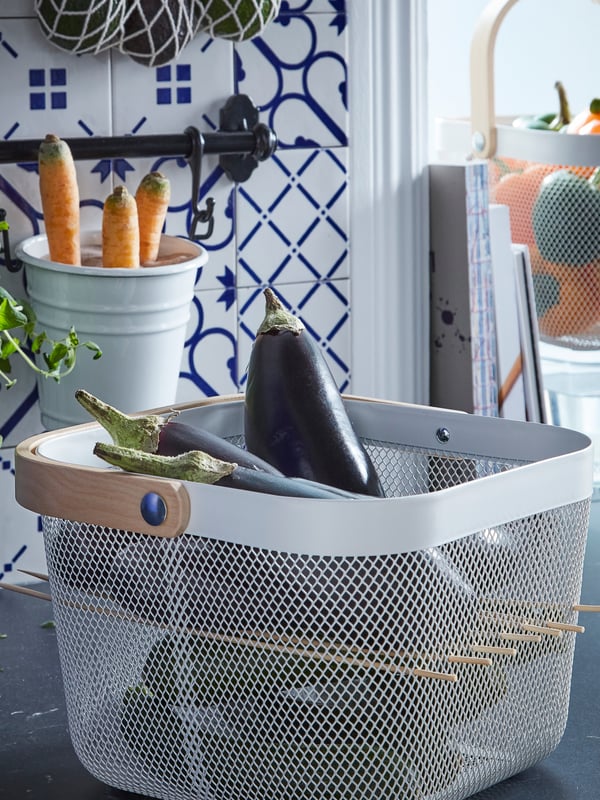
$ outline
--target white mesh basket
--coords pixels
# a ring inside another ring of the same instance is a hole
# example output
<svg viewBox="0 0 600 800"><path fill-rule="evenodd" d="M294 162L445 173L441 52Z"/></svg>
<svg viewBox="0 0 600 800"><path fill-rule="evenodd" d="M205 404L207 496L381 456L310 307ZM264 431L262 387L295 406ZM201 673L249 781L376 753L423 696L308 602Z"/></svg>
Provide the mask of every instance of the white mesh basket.
<svg viewBox="0 0 600 800"><path fill-rule="evenodd" d="M558 744L566 724L575 632L563 628L576 624L591 492L591 445L586 436L564 429L393 403L346 398L347 409L381 476L386 498L312 500L261 495L244 491L121 473L90 456L94 442L106 436L95 423L32 437L18 447L16 481L18 502L43 514L44 535L72 742L81 761L94 776L115 787L168 800L330 800L335 799L460 800L543 759ZM180 418L243 444L243 399L234 396L183 407ZM147 495L160 495L169 510L164 524L153 528L139 512Z"/></svg>
<svg viewBox="0 0 600 800"><path fill-rule="evenodd" d="M512 241L529 246L539 330L542 339L551 343L577 349L600 349L600 135L542 131L512 126L513 118L495 116L494 99L494 49L497 33L505 16L518 0L490 0L479 19L471 41L471 119L436 119L437 149L441 157L474 155L489 160L490 201L509 206Z"/></svg>

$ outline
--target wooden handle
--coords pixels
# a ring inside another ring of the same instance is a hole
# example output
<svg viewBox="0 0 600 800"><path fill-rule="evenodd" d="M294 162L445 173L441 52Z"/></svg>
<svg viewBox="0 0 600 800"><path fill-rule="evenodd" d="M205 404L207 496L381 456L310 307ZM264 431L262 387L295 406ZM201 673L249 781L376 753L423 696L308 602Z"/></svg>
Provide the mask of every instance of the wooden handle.
<svg viewBox="0 0 600 800"><path fill-rule="evenodd" d="M495 119L494 74L494 51L497 34L501 24L509 10L513 7L518 0L491 0L481 14L477 22L471 43L470 56L471 118L472 145L474 154L481 158L490 158L495 154L497 145Z"/></svg>
<svg viewBox="0 0 600 800"><path fill-rule="evenodd" d="M165 537L175 537L185 530L189 521L191 508L189 493L182 482L149 476L127 473L117 470L76 465L46 458L37 452L38 446L46 437L62 435L62 431L55 431L50 434L41 434L25 440L17 446L15 455L16 483L15 495L19 504L39 514L119 529ZM157 495L163 503L166 514L160 524L151 524L152 515L142 511L142 501L149 495Z"/></svg>

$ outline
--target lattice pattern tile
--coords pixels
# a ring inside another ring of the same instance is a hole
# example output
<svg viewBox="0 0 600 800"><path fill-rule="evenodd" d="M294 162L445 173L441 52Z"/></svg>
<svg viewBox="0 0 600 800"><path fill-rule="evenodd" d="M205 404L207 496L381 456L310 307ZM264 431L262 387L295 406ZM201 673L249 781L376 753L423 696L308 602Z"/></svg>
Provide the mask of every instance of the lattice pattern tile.
<svg viewBox="0 0 600 800"><path fill-rule="evenodd" d="M238 187L237 218L238 246L238 285L243 286L255 283L284 283L343 278L348 277L348 216L347 153L345 149L286 151L277 153L258 170L252 181Z"/></svg>

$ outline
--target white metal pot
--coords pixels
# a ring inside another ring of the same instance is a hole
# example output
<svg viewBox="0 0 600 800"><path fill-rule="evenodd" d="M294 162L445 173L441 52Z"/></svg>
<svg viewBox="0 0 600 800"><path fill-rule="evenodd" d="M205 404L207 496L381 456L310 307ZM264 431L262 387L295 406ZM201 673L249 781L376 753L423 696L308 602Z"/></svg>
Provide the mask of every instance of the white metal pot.
<svg viewBox="0 0 600 800"><path fill-rule="evenodd" d="M75 370L58 382L41 378L38 384L42 423L48 430L90 420L74 398L75 389L83 388L128 413L175 403L178 378L197 270L209 259L206 250L190 240L162 235L158 266L131 269L94 266L71 266L49 261L46 235L38 235L25 240L17 246L16 253L25 265L28 297L38 320L38 327L54 339L62 339L73 325L81 341L93 340L103 351L101 359L93 360L91 353L80 351ZM101 233L90 231L82 234L82 249L99 247Z"/></svg>

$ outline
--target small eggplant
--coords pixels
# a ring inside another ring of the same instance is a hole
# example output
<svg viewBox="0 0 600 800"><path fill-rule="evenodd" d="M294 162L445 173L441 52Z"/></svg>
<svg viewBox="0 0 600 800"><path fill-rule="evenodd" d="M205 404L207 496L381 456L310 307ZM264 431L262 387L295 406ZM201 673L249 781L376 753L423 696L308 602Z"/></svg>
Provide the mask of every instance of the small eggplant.
<svg viewBox="0 0 600 800"><path fill-rule="evenodd" d="M276 475L217 459L201 451L189 451L176 456L166 456L144 452L129 448L98 442L94 448L94 454L111 464L127 471L196 482L213 484L267 494L318 499L346 499L359 497L350 493L312 481L302 480Z"/></svg>
<svg viewBox="0 0 600 800"><path fill-rule="evenodd" d="M77 400L108 432L116 445L166 456L175 456L191 451L202 451L219 460L233 462L239 466L282 476L281 472L270 464L229 441L204 429L177 421L176 414L166 417L156 415L130 416L107 404L85 390L77 390L75 396Z"/></svg>
<svg viewBox="0 0 600 800"><path fill-rule="evenodd" d="M305 478L357 493L380 497L384 495L378 476L369 456L353 428L330 370L316 343L300 321L285 309L271 289L264 290L266 301L266 314L256 336L249 363L245 402L245 439L248 450L277 467L286 475Z"/></svg>

